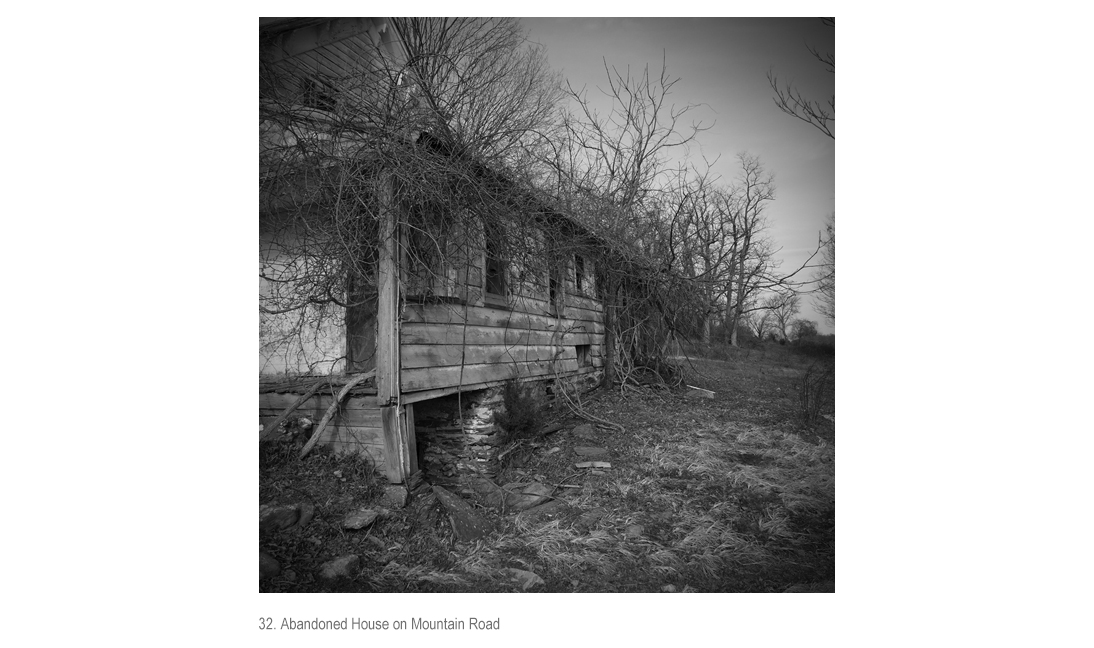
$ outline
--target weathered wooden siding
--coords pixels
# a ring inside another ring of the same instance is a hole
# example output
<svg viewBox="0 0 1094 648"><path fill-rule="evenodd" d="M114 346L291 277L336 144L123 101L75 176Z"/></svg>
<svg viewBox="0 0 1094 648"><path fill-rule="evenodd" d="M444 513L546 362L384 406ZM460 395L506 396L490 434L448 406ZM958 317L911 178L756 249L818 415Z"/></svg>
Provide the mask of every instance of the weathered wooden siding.
<svg viewBox="0 0 1094 648"><path fill-rule="evenodd" d="M570 375L596 370L603 365L602 353L604 334L602 307L595 300L568 295L562 318L549 316L548 302L530 297L514 297L509 300L512 310L469 304L410 304L405 307L401 327L401 386L404 393L463 385L468 387L515 377ZM589 345L590 366L579 366L577 345Z"/></svg>
<svg viewBox="0 0 1094 648"><path fill-rule="evenodd" d="M335 452L342 453L354 452L368 454L380 466L384 466L384 442L381 415L376 398L372 396L347 398L324 432L319 444L332 445ZM273 421L282 412L299 398L299 394L287 393L266 393L259 396L260 424L265 425ZM294 416L308 417L317 425L334 398L328 394L314 396L295 411Z"/></svg>

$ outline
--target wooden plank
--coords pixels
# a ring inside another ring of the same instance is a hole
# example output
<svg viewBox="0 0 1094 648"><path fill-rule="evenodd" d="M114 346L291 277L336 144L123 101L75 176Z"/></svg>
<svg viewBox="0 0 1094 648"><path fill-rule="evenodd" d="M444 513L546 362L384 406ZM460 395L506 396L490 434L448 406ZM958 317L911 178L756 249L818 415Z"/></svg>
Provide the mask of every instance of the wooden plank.
<svg viewBox="0 0 1094 648"><path fill-rule="evenodd" d="M561 361L557 363L545 362L469 365L462 367L458 366L406 369L402 373L402 391L415 391L496 381L504 381L513 377L552 375L557 372L560 378L576 373L578 369L576 359Z"/></svg>
<svg viewBox="0 0 1094 648"><path fill-rule="evenodd" d="M439 324L420 324L408 323L402 326L402 345L428 344L449 345L459 345L463 344L508 346L525 345L539 346L546 345L558 345L569 346L581 344L602 344L604 336L599 334L568 332L534 331L523 329L508 329L496 327L476 326L458 326Z"/></svg>
<svg viewBox="0 0 1094 648"><path fill-rule="evenodd" d="M288 58L297 57L318 48L368 32L372 29L378 29L380 23L372 18L335 18L328 22L300 28L287 32L279 37L269 46L262 51L262 59L271 63Z"/></svg>
<svg viewBox="0 0 1094 648"><path fill-rule="evenodd" d="M283 410L296 401L298 396L291 393L268 393L259 395L259 409L276 409ZM376 409L379 405L376 397L371 396L361 397L350 396L341 407L346 410L358 409L371 410ZM333 396L328 394L314 396L300 406L298 410L326 409L331 403Z"/></svg>
<svg viewBox="0 0 1094 648"><path fill-rule="evenodd" d="M519 345L515 346L493 345L404 345L400 351L403 369L450 366L462 364L491 364L536 361L547 361L559 359L577 359L575 346L538 345L532 346Z"/></svg>
<svg viewBox="0 0 1094 648"><path fill-rule="evenodd" d="M450 395L462 391L473 389L483 389L500 385L508 381L509 376L504 380L488 381L479 383L456 385L413 392L404 390L400 400L404 403L414 403ZM526 376L517 380L522 383L534 382L554 379L554 373L536 376ZM595 373L599 369L587 367L581 369L574 373L565 374L565 378Z"/></svg>
<svg viewBox="0 0 1094 648"><path fill-rule="evenodd" d="M326 443L338 454L353 453L367 454L375 463L378 468L382 468L384 464L383 429L374 428L344 427L336 427L332 436Z"/></svg>
<svg viewBox="0 0 1094 648"><path fill-rule="evenodd" d="M601 325L601 331L604 331L604 313L600 311L593 311L573 305L568 302L562 310L562 316L569 320L577 321L578 323L593 322L597 323Z"/></svg>
<svg viewBox="0 0 1094 648"><path fill-rule="evenodd" d="M602 302L594 298L589 297L583 294L576 294L568 292L566 295L566 305L576 308L602 314L604 309Z"/></svg>
<svg viewBox="0 0 1094 648"><path fill-rule="evenodd" d="M384 457L385 456L384 469L389 482L396 484L404 482L405 476L401 458L406 451L401 445L402 441L401 426L401 418L398 405L381 407L383 427Z"/></svg>
<svg viewBox="0 0 1094 648"><path fill-rule="evenodd" d="M417 453L416 432L414 413L414 408L412 404L407 404L404 408L404 424L408 443L409 465L409 475L413 476L419 472Z"/></svg>
<svg viewBox="0 0 1094 648"><path fill-rule="evenodd" d="M544 315L520 311L458 304L409 304L403 312L403 322L413 323L466 324L470 325L548 331L574 329L579 326L584 326L584 332L593 333L604 333L602 314L594 314L590 311L579 311L580 319L561 319ZM594 315L599 319L587 319Z"/></svg>
<svg viewBox="0 0 1094 648"><path fill-rule="evenodd" d="M368 410L357 409L351 410L342 410L332 419L334 424L356 426L363 426L380 427L381 419L378 407ZM265 425L276 420L276 409L259 409L259 419L261 424ZM313 423L318 423L319 418L325 413L325 408L317 408L303 413L299 409L296 413L297 416L306 416L312 419Z"/></svg>

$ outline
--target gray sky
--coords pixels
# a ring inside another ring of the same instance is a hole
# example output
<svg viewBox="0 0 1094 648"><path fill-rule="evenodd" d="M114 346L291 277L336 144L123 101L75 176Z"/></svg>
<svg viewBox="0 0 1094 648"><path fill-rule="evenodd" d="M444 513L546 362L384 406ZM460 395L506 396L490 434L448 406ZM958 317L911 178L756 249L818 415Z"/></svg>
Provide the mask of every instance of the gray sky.
<svg viewBox="0 0 1094 648"><path fill-rule="evenodd" d="M728 179L736 175L736 154L745 151L758 156L775 176L776 200L768 205L769 232L781 250L782 272L797 268L814 249L827 215L835 211L834 142L814 128L783 113L774 104L766 73L772 68L781 80L791 80L807 97L826 100L834 94L834 76L807 51L807 43L824 52L834 52L834 31L816 19L758 18L522 18L530 39L546 46L551 67L562 72L575 88L588 87L590 99L599 94L595 88L607 86L603 60L625 73L627 66L636 74L648 65L652 74L660 72L663 57L670 76L681 78L668 99L677 105L697 104L690 117L713 127L698 136L701 149L690 152L712 161L721 156L712 169ZM833 331L814 310L810 299L805 299L800 317L816 321L821 332Z"/></svg>

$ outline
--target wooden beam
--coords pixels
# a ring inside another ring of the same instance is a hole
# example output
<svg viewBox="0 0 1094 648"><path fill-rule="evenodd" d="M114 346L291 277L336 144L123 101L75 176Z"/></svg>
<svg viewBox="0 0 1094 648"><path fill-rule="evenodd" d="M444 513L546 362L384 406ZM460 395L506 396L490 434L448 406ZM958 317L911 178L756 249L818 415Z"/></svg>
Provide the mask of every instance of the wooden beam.
<svg viewBox="0 0 1094 648"><path fill-rule="evenodd" d="M460 386L454 386L415 392L409 392L401 394L401 401L405 404L415 403L454 394L458 392L484 389L501 385L508 381L507 379L477 383L466 383ZM550 380L555 378L554 374L550 375L528 376L517 379L522 383ZM584 368L574 373L567 374L563 377L571 377L594 373L599 370L595 367L589 368Z"/></svg>
<svg viewBox="0 0 1094 648"><path fill-rule="evenodd" d="M379 35L389 27L384 18L334 18L321 24L301 27L278 35L263 48L263 59L271 63L294 57L321 47L364 33L374 34L373 42L379 42Z"/></svg>
<svg viewBox="0 0 1094 648"><path fill-rule="evenodd" d="M398 280L399 274L396 245L398 235L394 208L391 196L391 178L384 178L381 191L385 194L382 201L385 211L382 224L378 263L377 331L376 344L377 398L381 405L397 404L399 389L399 371Z"/></svg>

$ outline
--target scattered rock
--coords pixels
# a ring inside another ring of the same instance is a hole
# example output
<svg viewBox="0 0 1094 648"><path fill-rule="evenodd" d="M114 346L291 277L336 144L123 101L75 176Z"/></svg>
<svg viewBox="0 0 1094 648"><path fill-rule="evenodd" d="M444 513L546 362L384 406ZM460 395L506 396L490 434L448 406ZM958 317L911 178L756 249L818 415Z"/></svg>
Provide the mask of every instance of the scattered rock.
<svg viewBox="0 0 1094 648"><path fill-rule="evenodd" d="M630 525L625 529L624 536L629 539L638 539L642 537L644 531L644 527L640 525Z"/></svg>
<svg viewBox="0 0 1094 648"><path fill-rule="evenodd" d="M597 522L608 514L607 510L601 507L597 507L584 513L575 521L573 526L580 530L588 530L595 526Z"/></svg>
<svg viewBox="0 0 1094 648"><path fill-rule="evenodd" d="M285 570L282 576L286 580L290 582L296 582L297 578L295 571L291 570Z"/></svg>
<svg viewBox="0 0 1094 648"><path fill-rule="evenodd" d="M509 512L519 512L536 506L548 500L553 492L553 488L538 482L525 483L521 482L508 483L503 488L484 478L473 480L471 486L483 503L489 507Z"/></svg>
<svg viewBox="0 0 1094 648"><path fill-rule="evenodd" d="M291 527L297 523L300 517L300 507L297 505L288 505L278 506L262 505L260 508L260 532L264 533L280 531Z"/></svg>
<svg viewBox="0 0 1094 648"><path fill-rule="evenodd" d="M537 585L545 585L543 579L533 572L514 568L506 568L505 571L509 574L511 578L515 580L520 584L523 591L526 591Z"/></svg>
<svg viewBox="0 0 1094 648"><path fill-rule="evenodd" d="M556 446L545 452L545 456L549 456L561 451L560 447Z"/></svg>
<svg viewBox="0 0 1094 648"><path fill-rule="evenodd" d="M509 511L524 511L547 501L554 491L553 487L538 482L522 483L507 483L502 489L505 493L504 500L504 508Z"/></svg>
<svg viewBox="0 0 1094 648"><path fill-rule="evenodd" d="M354 530L358 530L366 527L370 525L379 517L383 517L386 512L382 509L369 507L364 507L350 513L345 517L342 524L343 528Z"/></svg>
<svg viewBox="0 0 1094 648"><path fill-rule="evenodd" d="M290 529L295 532L301 530L314 519L315 512L315 506L310 503L306 503L299 505L299 518L296 524Z"/></svg>
<svg viewBox="0 0 1094 648"><path fill-rule="evenodd" d="M544 520L553 520L565 513L570 509L569 505L565 502L561 500L554 500L539 505L521 512L517 517L519 520L527 522L538 522Z"/></svg>
<svg viewBox="0 0 1094 648"><path fill-rule="evenodd" d="M264 551L260 550L260 580L276 577L280 573L281 569L277 560Z"/></svg>
<svg viewBox="0 0 1094 648"><path fill-rule="evenodd" d="M358 567L360 560L359 556L355 554L350 554L335 559L322 564L320 570L319 577L324 580L334 580L338 578L347 577Z"/></svg>
<svg viewBox="0 0 1094 648"><path fill-rule="evenodd" d="M604 448L596 447L578 446L573 449L576 454L580 456L588 456L592 457L599 456L603 456L608 454L608 450Z"/></svg>
<svg viewBox="0 0 1094 648"><path fill-rule="evenodd" d="M434 493L445 509L457 538L461 541L472 541L484 537L493 530L490 524L475 512L468 503L440 486L433 486Z"/></svg>
<svg viewBox="0 0 1094 648"><path fill-rule="evenodd" d="M583 424L574 428L573 431L574 435L584 439L590 439L595 438L595 429L589 424Z"/></svg>
<svg viewBox="0 0 1094 648"><path fill-rule="evenodd" d="M377 563L385 566L393 561L396 556L397 556L397 552L386 552L376 557Z"/></svg>
<svg viewBox="0 0 1094 648"><path fill-rule="evenodd" d="M385 487L384 493L380 501L380 505L391 508L404 508L407 503L409 495L408 491L404 486L396 485Z"/></svg>
<svg viewBox="0 0 1094 648"><path fill-rule="evenodd" d="M676 592L676 588L674 585L670 584L666 584L661 587L661 591L669 593Z"/></svg>

